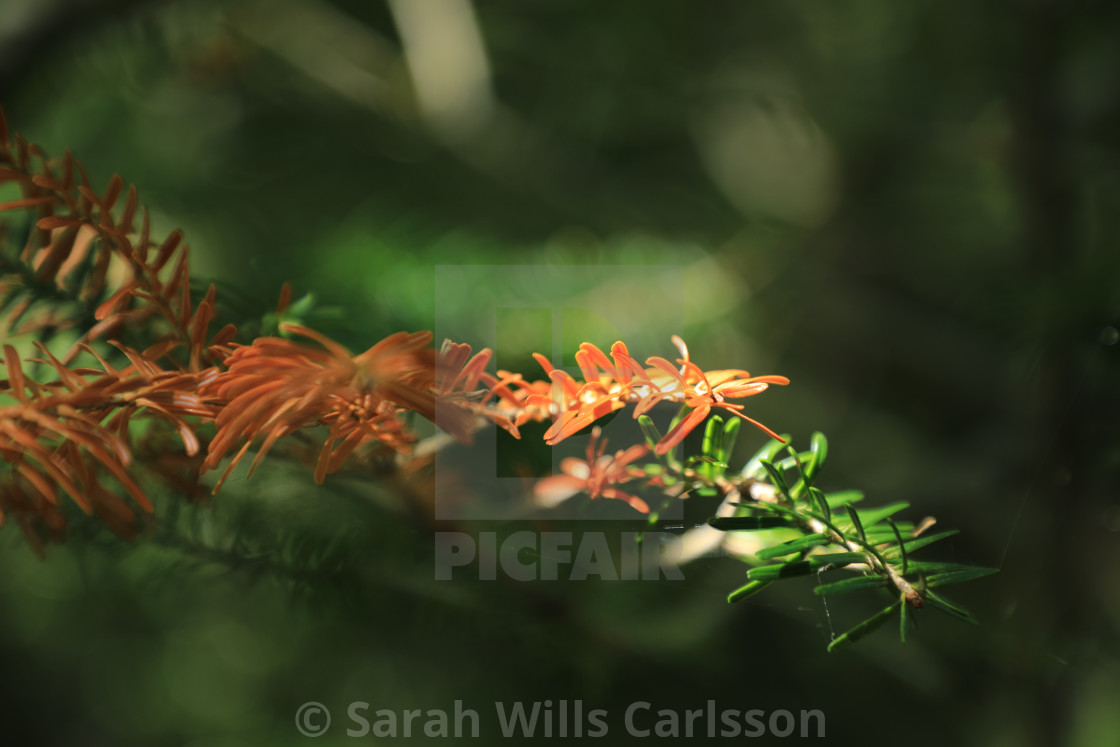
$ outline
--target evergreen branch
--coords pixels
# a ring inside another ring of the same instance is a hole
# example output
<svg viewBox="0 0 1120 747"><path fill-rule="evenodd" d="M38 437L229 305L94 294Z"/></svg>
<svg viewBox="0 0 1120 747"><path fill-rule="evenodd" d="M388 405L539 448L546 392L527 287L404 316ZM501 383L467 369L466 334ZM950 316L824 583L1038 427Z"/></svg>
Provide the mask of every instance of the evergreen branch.
<svg viewBox="0 0 1120 747"><path fill-rule="evenodd" d="M747 465L758 464L768 475L775 495L772 500L735 501L736 516L709 518L709 525L722 531L759 531L781 526L798 531L802 536L760 549L754 556L762 561L798 553L796 560L756 566L747 572L750 582L771 581L844 567L860 572L861 576L817 585L813 592L821 596L890 587L898 596L897 602L831 642L830 651L859 639L881 624L895 609L921 609L928 600L936 608L962 619L973 620L967 612L930 592L934 578L940 583L958 583L994 573L997 569L958 564L918 562L909 558L912 551L957 533L953 530L921 538L917 536L933 523L927 519L920 527L896 523L890 516L907 504L895 504L879 509L857 511L851 504L852 493L828 496L812 485L828 450L823 434L815 433L812 440L815 449L809 455L811 469L800 469L802 455L795 452L791 460L778 467L767 458L775 452L774 442L763 448ZM807 489L802 491L790 488L782 470L796 467ZM849 517L846 524L832 520L831 509L842 505ZM734 592L728 601L736 601L763 589L756 586ZM889 531L872 531L882 521L888 523ZM905 619L900 625L900 636L905 640Z"/></svg>
<svg viewBox="0 0 1120 747"><path fill-rule="evenodd" d="M640 364L621 339L606 353L586 341L576 354L581 380L534 354L548 378L534 381L506 371L487 373L492 351L446 340L437 351L430 332L397 332L357 354L302 323L311 299L292 302L290 286L283 286L276 310L259 324L281 333L239 344L233 323L210 335L218 311L216 286L192 290L188 247L177 229L157 242L135 187L114 174L103 191L95 191L80 161L68 152L55 161L17 135L10 139L0 110L0 182L15 182L22 197L0 203L0 215L33 210L19 250L8 252L9 229L0 223L0 309L8 308L7 324L47 339L60 329L79 328L81 337L60 360L39 340L40 360L56 378L43 382L27 373L14 346L5 345L0 393L15 402L0 407L0 457L10 468L0 483L0 520L11 514L40 554L45 542L62 540L68 519L59 502L62 495L122 536L131 538L153 506L131 468L139 461L188 499L199 497L201 475L225 465L214 494L251 450L250 475L282 439L314 451L314 479L319 483L359 455L391 464L400 488L414 500L408 481L428 467L434 451L454 443L469 445L478 429L494 424L518 438L523 424L551 420L543 441L552 446L593 425L585 459L564 459L562 473L537 481L533 494L539 506L552 507L576 494L619 500L654 522L658 518L641 494L658 493L662 505L694 495L720 497L722 504L704 532L782 532L754 551L747 584L729 593L728 601L743 600L782 580L847 568L861 575L815 586L817 596L889 589L896 597L889 606L830 642L830 651L863 638L898 610L903 640L912 611L929 605L971 623L973 616L932 589L979 578L996 569L912 559L913 553L954 533L920 536L933 522L912 525L893 518L907 503L857 510L861 492L824 493L815 485L829 453L827 439L815 432L807 452L796 451L785 437L745 414L739 401L790 381L779 375L753 376L743 369L704 370L692 360L684 340L674 334L675 362L653 355ZM645 440L610 453L597 421L631 405ZM744 420L772 438L737 472L730 468L733 445ZM180 549L225 564L251 561L238 548L197 545L182 540ZM647 414L660 404L675 405L676 412L663 435ZM421 442L408 416L416 413L444 431ZM332 543L308 549L307 570L328 566ZM705 423L699 454L682 454L686 437ZM111 333L135 333L137 345L109 339L110 348L92 346ZM270 572L302 572L272 559L258 564ZM99 367L74 367L73 360L84 351ZM128 362L118 368L106 359L113 353Z"/></svg>

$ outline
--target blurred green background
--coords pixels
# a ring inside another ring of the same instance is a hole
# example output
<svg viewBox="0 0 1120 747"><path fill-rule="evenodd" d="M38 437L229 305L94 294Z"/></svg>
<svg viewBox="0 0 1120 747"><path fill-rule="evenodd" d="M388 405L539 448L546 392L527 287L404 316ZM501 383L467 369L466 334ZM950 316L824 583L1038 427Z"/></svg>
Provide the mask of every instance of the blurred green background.
<svg viewBox="0 0 1120 747"><path fill-rule="evenodd" d="M826 654L830 623L841 631L878 607L859 597L822 608L806 581L730 606L723 596L742 581L742 564L708 557L686 567L684 583L433 582L431 514L357 474L314 486L308 471L272 458L252 480L234 481L209 507L189 508L166 495L151 539L130 546L78 521L68 542L37 560L13 526L0 530L0 743L16 745L297 745L296 707L317 700L333 709L336 725L317 744L347 744L345 704L450 710L456 698L483 714L480 743L499 741L494 701L579 699L611 713L607 744L625 740L621 713L638 699L666 708L819 708L827 714L827 742L1090 747L1120 744L1120 583L1120 245L1120 4L1029 0L987 3L718 1L278 0L274 1L4 0L0 5L0 97L11 126L55 155L70 147L100 185L115 171L137 185L160 233L182 226L192 247L195 278L220 281L220 296L266 312L285 280L319 300L314 325L359 351L396 329L433 329L438 265L602 265L584 294L607 294L624 267L677 266L685 336L701 365L789 375L793 385L751 401L749 413L802 441L819 428L832 442L826 487L864 489L875 504L900 499L962 531L937 557L1003 568L955 593L983 622L978 628L927 612L907 645L889 627L844 653ZM667 330L657 329L639 353L671 356ZM627 524L543 523L533 528L618 531ZM743 459L765 440L745 431L738 451ZM715 507L697 503L688 518L701 522ZM660 286L636 305L666 303Z"/></svg>

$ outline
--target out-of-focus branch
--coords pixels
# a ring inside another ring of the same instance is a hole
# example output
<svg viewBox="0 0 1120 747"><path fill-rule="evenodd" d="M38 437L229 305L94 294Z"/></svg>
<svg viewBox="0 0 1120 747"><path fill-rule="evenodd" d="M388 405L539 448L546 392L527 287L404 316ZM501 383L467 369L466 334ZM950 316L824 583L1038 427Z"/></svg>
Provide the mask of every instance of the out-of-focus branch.
<svg viewBox="0 0 1120 747"><path fill-rule="evenodd" d="M389 5L403 42L403 49L418 106L426 122L442 140L452 143L471 138L494 117L495 103L491 83L491 73L480 29L470 0L389 0Z"/></svg>
<svg viewBox="0 0 1120 747"><path fill-rule="evenodd" d="M399 54L391 42L367 27L356 22L329 4L302 0L279 0L275 2L249 3L229 15L228 22L239 35L278 56L323 87L361 107L393 120L406 120L409 105L392 81L394 69L400 65ZM268 18L270 23L260 23L261 18Z"/></svg>

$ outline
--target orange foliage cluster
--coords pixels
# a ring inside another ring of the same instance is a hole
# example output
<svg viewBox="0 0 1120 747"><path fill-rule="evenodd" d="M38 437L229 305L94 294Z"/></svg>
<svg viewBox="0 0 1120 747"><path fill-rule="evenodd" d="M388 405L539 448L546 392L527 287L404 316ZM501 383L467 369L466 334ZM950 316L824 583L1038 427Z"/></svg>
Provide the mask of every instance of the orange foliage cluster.
<svg viewBox="0 0 1120 747"><path fill-rule="evenodd" d="M396 333L356 355L319 333L297 324L280 324L281 332L303 339L261 337L242 345L232 324L210 334L218 303L213 285L196 304L190 290L188 250L177 230L157 243L135 190L115 174L104 191L94 191L82 165L67 152L55 162L18 136L11 142L0 110L0 183L16 182L23 196L0 204L0 211L34 209L37 213L30 235L14 257L0 254L0 303L9 302L8 319L25 319L15 334L81 328L80 339L59 360L42 344L37 364L48 366L54 380L44 384L31 379L14 347L5 344L0 394L12 403L0 406L0 457L10 470L0 478L0 521L15 519L35 547L62 537L66 523L62 495L124 536L131 536L152 505L140 483L132 423L178 435L182 452L147 449L146 469L171 480L185 462L195 477L226 464L212 491L216 493L242 458L256 445L250 473L281 438L315 425L327 429L314 467L319 482L359 450L409 459L417 438L401 418L407 411L422 415L464 444L488 421L519 437L519 425L554 418L545 440L552 445L627 404L635 404L635 418L661 401L677 402L691 411L656 447L661 454L674 447L714 408L724 408L775 435L725 400L749 396L788 380L775 376L752 377L740 370L705 372L691 362L682 340L673 338L681 352L680 369L658 356L639 366L621 341L612 346L611 359L586 342L577 356L585 381L578 382L537 355L550 380L527 381L507 371L485 372L491 352L449 342L434 351L430 332ZM597 431L583 463L565 462L565 474L544 485L551 490L622 499L640 511L649 511L643 500L611 487L639 476L630 463L647 451L637 446L606 458ZM146 339L141 350L111 339L107 341L127 364L115 368L92 344L113 335L119 338L141 331ZM73 366L83 351L98 362L95 368ZM48 310L28 314L33 303L46 299ZM285 285L278 309L284 312L291 294ZM64 302L78 306L78 313L58 313Z"/></svg>
<svg viewBox="0 0 1120 747"><path fill-rule="evenodd" d="M640 498L620 490L616 486L645 476L645 471L631 464L646 454L649 448L643 444L634 445L611 456L605 455L607 439L602 437L600 426L593 429L586 451L586 459L565 458L560 465L563 474L547 477L537 481L534 491L538 499L543 505L552 506L581 491L593 499L604 497L623 501L639 512L648 514L650 510L648 504Z"/></svg>
<svg viewBox="0 0 1120 747"><path fill-rule="evenodd" d="M782 440L776 433L741 412L744 406L727 402L727 398L743 398L763 392L772 384L789 384L787 377L773 375L753 377L746 371L733 369L705 372L690 361L687 346L680 337L674 335L672 339L683 357L677 359L679 370L667 360L658 356L648 357L644 369L630 355L626 345L620 340L612 346L610 360L595 344L583 343L575 356L584 378L584 383L577 382L567 372L554 368L540 353L534 356L562 391L564 406L555 422L545 434L546 442L553 445L584 428L596 420L631 403L636 404L633 415L636 419L660 402L682 403L691 411L656 446L656 453L663 455L681 442L709 413L713 407L725 409L761 429L773 438Z"/></svg>

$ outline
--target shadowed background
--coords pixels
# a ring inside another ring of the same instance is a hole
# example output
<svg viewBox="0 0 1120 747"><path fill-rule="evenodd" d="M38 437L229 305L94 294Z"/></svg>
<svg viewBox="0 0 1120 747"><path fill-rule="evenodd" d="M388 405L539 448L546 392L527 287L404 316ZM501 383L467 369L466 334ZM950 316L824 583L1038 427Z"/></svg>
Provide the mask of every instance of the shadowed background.
<svg viewBox="0 0 1120 747"><path fill-rule="evenodd" d="M317 303L310 323L358 351L395 330L435 327L438 265L609 266L580 293L608 294L622 267L678 266L685 338L700 365L788 375L793 385L749 401L749 414L805 443L814 429L831 439L826 487L864 489L873 503L901 500L961 531L938 557L1003 568L1001 573L954 590L983 622L978 628L925 612L907 645L888 628L844 653L825 654L831 625L841 631L878 607L853 596L824 609L805 582L731 606L723 601L745 570L735 559L705 558L686 568L686 583L432 582L431 524L388 486L347 474L315 487L308 470L274 459L200 510L167 498L158 539L131 546L81 524L40 562L12 526L0 530L0 658L6 675L0 715L13 744L176 745L306 744L292 724L297 705L315 699L333 708L337 725L319 744L344 744L345 704L359 699L383 708L449 708L456 698L481 712L484 742L497 741L493 701L578 699L611 712L610 742L622 740L621 713L636 699L669 708L822 708L835 742L895 738L916 745L1105 745L1120 731L1118 650L1120 293L1120 48L1114 43L1120 8L1105 2L934 3L536 2L446 0L223 2L11 0L0 5L0 99L12 127L56 155L69 147L101 185L116 171L136 184L159 232L182 226L191 245L194 277L219 282L219 300L264 314L286 280ZM640 348L640 356L674 353L661 330ZM633 297L635 319L673 289ZM739 463L765 440L744 428ZM499 361L537 376L526 356ZM687 516L700 522L715 506L699 503Z"/></svg>

